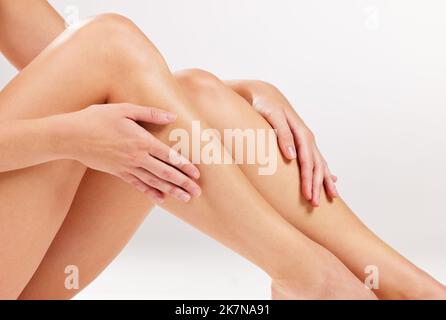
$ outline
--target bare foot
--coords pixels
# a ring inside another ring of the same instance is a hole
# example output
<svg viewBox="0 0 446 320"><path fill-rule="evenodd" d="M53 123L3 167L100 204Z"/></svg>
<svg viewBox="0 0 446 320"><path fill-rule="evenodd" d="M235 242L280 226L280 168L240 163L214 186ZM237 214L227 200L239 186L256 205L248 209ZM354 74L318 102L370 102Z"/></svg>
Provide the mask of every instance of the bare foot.
<svg viewBox="0 0 446 320"><path fill-rule="evenodd" d="M446 300L446 286L440 283L430 276L423 271L421 271L421 276L416 280L416 285L412 286L411 288L407 289L403 299L418 300Z"/></svg>
<svg viewBox="0 0 446 320"><path fill-rule="evenodd" d="M400 272L393 276L391 280L387 279L388 283L386 290L378 289L375 293L380 299L391 300L446 300L446 287L422 270L413 265L409 265L409 267L401 268Z"/></svg>
<svg viewBox="0 0 446 320"><path fill-rule="evenodd" d="M318 272L316 277L302 279L298 274L296 278L292 276L280 279L273 279L271 286L272 299L277 300L299 300L303 299L332 300L339 300L343 299L352 300L376 300L377 298L374 293L370 290L359 280L355 277L353 273L334 256L330 252L323 253L323 263L316 268L323 268Z"/></svg>
<svg viewBox="0 0 446 320"><path fill-rule="evenodd" d="M272 300L376 300L377 298L373 293L373 292L365 287L354 285L348 288L338 288L337 290L332 288L328 284L324 287L320 288L302 288L301 284L288 280L289 281L280 280L282 281L273 280L271 286Z"/></svg>

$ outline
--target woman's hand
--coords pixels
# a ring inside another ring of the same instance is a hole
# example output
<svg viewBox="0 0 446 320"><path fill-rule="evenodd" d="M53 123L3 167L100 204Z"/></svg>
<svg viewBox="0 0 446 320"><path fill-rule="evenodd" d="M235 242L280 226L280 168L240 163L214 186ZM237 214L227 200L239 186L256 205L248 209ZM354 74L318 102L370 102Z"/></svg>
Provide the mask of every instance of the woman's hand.
<svg viewBox="0 0 446 320"><path fill-rule="evenodd" d="M64 119L63 137L67 137L68 141L62 145L66 157L80 161L89 168L108 173L118 177L152 198L158 203L162 202L166 194L185 202L189 201L193 196L198 196L201 192L200 188L192 179L199 179L199 170L187 159L171 149L138 124L136 121L165 125L175 121L176 115L159 109L128 104L109 104L105 105L95 105L78 112L61 115Z"/></svg>
<svg viewBox="0 0 446 320"><path fill-rule="evenodd" d="M263 116L277 132L278 140L281 151L285 157L291 160L297 158L300 166L302 192L305 198L314 206L319 206L322 185L324 185L328 196L334 199L338 194L335 184L337 178L331 174L326 162L317 147L314 135L298 115L282 93L271 84L260 81L229 81L228 84L251 104L257 112Z"/></svg>

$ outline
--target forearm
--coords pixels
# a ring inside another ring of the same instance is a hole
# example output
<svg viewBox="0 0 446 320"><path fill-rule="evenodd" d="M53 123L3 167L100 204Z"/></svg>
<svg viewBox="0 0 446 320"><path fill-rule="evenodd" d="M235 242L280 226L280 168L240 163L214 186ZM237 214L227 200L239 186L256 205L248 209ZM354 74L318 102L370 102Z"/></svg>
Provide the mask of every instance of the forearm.
<svg viewBox="0 0 446 320"><path fill-rule="evenodd" d="M22 69L28 64L65 29L65 24L63 19L51 6L46 0L0 0L0 50L17 69Z"/></svg>
<svg viewBox="0 0 446 320"><path fill-rule="evenodd" d="M63 117L59 116L53 116L44 118L25 120L16 120L0 124L0 172L10 171L20 169L63 158L61 147L65 140L62 134L63 123Z"/></svg>

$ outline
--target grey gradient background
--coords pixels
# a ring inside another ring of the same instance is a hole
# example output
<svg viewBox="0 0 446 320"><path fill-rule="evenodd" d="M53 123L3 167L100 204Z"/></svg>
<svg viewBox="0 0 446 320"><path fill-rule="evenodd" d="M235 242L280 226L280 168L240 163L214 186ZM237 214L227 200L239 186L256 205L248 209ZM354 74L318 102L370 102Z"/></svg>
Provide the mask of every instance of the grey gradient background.
<svg viewBox="0 0 446 320"><path fill-rule="evenodd" d="M338 186L343 197L367 225L404 255L444 283L446 279L446 211L445 207L446 155L446 45L444 40L446 29L446 2L439 0L349 0L278 1L256 0L216 0L120 1L62 0L52 2L61 13L66 15L71 5L78 9L81 17L114 11L130 17L156 44L173 70L194 67L210 70L222 78L256 78L269 81L280 87L316 134L320 146L334 173L339 176ZM161 210L155 209L123 252L97 280L80 294L77 298L269 298L269 281L262 271L240 257ZM0 86L5 85L16 73L2 57L0 63Z"/></svg>

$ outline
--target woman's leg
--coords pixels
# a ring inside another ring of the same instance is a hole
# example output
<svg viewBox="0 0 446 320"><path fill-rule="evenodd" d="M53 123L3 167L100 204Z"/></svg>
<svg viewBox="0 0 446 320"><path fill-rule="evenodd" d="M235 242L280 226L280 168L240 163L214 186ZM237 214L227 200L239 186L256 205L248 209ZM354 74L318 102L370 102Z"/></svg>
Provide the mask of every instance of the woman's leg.
<svg viewBox="0 0 446 320"><path fill-rule="evenodd" d="M149 207L149 205L148 204L141 206L144 208L145 206ZM90 212L87 210L83 210L83 212ZM66 239L68 239L66 238L71 239L68 237L61 237ZM33 287L31 286L33 282L31 282L30 287ZM94 174L96 174L100 176L100 174L96 173ZM55 246L57 243L57 241L55 241ZM63 232L60 233L63 235ZM103 259L106 260L107 262L107 259ZM80 206L81 208L83 207L81 206ZM35 274L38 275L38 274L39 273ZM84 180L87 181L89 180ZM90 184L93 185L95 184ZM81 203L82 205L82 200ZM42 265L44 265L43 263ZM99 184L100 186L100 183ZM87 189L88 191L88 188ZM51 253L51 250L50 251Z"/></svg>
<svg viewBox="0 0 446 320"><path fill-rule="evenodd" d="M0 243L0 298L15 298L27 283L37 267L65 217L85 170L84 166L72 161L58 161L21 170L0 174ZM0 94L0 121L6 121L22 118L31 118L72 111L105 100L107 95L104 68L100 67L86 74L80 58L75 61L64 69L59 67L65 63L59 48L47 52L32 66L16 77ZM57 83L48 82L48 79L57 79ZM64 72L70 75L67 79ZM46 62L52 60L51 65ZM75 83L72 79L79 79Z"/></svg>
<svg viewBox="0 0 446 320"><path fill-rule="evenodd" d="M445 287L434 280L412 264L387 245L369 230L353 213L340 198L331 202L324 196L319 208L312 208L303 198L300 191L298 166L295 161L290 162L280 157L277 172L273 175L258 175L258 166L242 164L241 168L250 181L262 195L284 218L310 238L329 250L339 258L362 282L367 276L365 270L367 266L376 266L379 273L379 289L373 290L380 298L423 298L446 297ZM260 116L256 113L248 103L213 75L196 69L177 73L176 78L181 84L195 108L199 111L200 115L223 134L224 129L234 128L247 129L257 128L266 129L270 128L269 124Z"/></svg>
<svg viewBox="0 0 446 320"><path fill-rule="evenodd" d="M107 174L88 169L81 182L71 207L61 227L50 246L37 270L21 294L19 299L62 299L71 298L95 279L119 253L128 242L154 206L147 197L119 179ZM65 272L66 266L77 266L79 273L79 288L65 288L65 281L68 276Z"/></svg>
<svg viewBox="0 0 446 320"><path fill-rule="evenodd" d="M161 107L178 113L180 117L175 125L180 127L189 128L191 120L197 118L160 56L150 43L129 21L117 16L105 16L92 22L70 36L65 35L54 43L0 93L1 120L38 117L56 113L74 111L91 104L105 100L112 102L130 102ZM373 298L372 294L333 256L289 225L255 190L235 165L210 165L201 167L203 196L184 206L169 198L164 206L189 221L210 235L248 258L274 277L298 281L302 286L301 297L334 297ZM36 269L64 218L86 169L82 165L69 161L58 161L33 168L2 174L0 178L0 211L2 224L0 260L1 298L15 298ZM151 131L164 140L173 126ZM325 279L336 285L338 292L326 291ZM94 258L83 256L78 266L88 266ZM53 291L69 297L65 292L58 287ZM89 245L80 239L77 248ZM52 277L60 269L50 272ZM36 292L29 290L29 296ZM335 284L340 277L343 281Z"/></svg>
<svg viewBox="0 0 446 320"><path fill-rule="evenodd" d="M133 226L122 231L123 237L107 237L107 234L114 233L109 227L101 228L100 226L114 226L117 230L127 225L122 223L122 215L116 214L107 214L107 212L113 213L114 204L108 206L106 201L96 202L90 206L88 199L95 198L100 194L99 199L120 199L120 191L112 192L115 187L113 178L95 172L85 178L83 182L87 187L81 187L77 199L68 217L41 266L33 279L28 286L23 296L27 297L27 292L44 292L42 288L47 287L49 282L62 283L65 276L62 271L65 266L73 261L79 261L84 254L96 255L98 250L76 252L76 234L86 234L92 237L88 242L95 248L94 244L105 235L105 241L100 242L116 249L109 251L101 251L99 255L103 257L102 261L110 261L124 244L133 231L140 222L143 215L146 200L142 198L142 209L133 209L131 217L126 223ZM209 117L217 128L227 128L222 123L232 120L227 127L254 128L267 128L266 123L256 115L246 103L237 96L224 97L223 93L228 93L227 88L222 91L221 84L216 78L204 72L195 71L180 73L177 77L186 91L205 117ZM91 274L95 275L103 269L103 263L96 264L82 267L83 273L87 272L87 276L83 280L83 286L92 279ZM295 194L299 194L299 186L295 184L296 172L292 172L297 167L293 164L290 179L280 182L290 184L292 190L290 200ZM89 228L84 218L90 216L93 212L102 213L93 223L94 227ZM396 297L400 288L398 284L387 297ZM323 231L316 221L313 232ZM387 257L390 262L399 256L392 253ZM257 170L256 166L243 166L244 171L251 169ZM361 233L369 234L362 225L358 225ZM262 178L253 171L254 182ZM243 123L233 123L237 119L243 119ZM363 270L359 269L359 276L364 277ZM288 175L276 175L274 179L280 178ZM359 237L365 246L364 235ZM353 254L351 260L356 261L357 255ZM119 200L115 202L122 204L128 203ZM54 265L59 265L56 272L54 270ZM303 210L292 209L298 213ZM342 225L349 224L347 219ZM333 246L337 246L339 242L334 242ZM399 259L398 263L406 261ZM389 287L387 281L384 287ZM278 203L277 199L271 201ZM202 97L203 101L196 98ZM115 190L120 190L118 185ZM408 294L406 289L403 294ZM271 191L271 195L277 194ZM67 223L71 220L75 223ZM136 206L137 202L132 201ZM121 209L117 211L125 212ZM117 247L116 242L120 243ZM350 212L347 216L351 216Z"/></svg>

